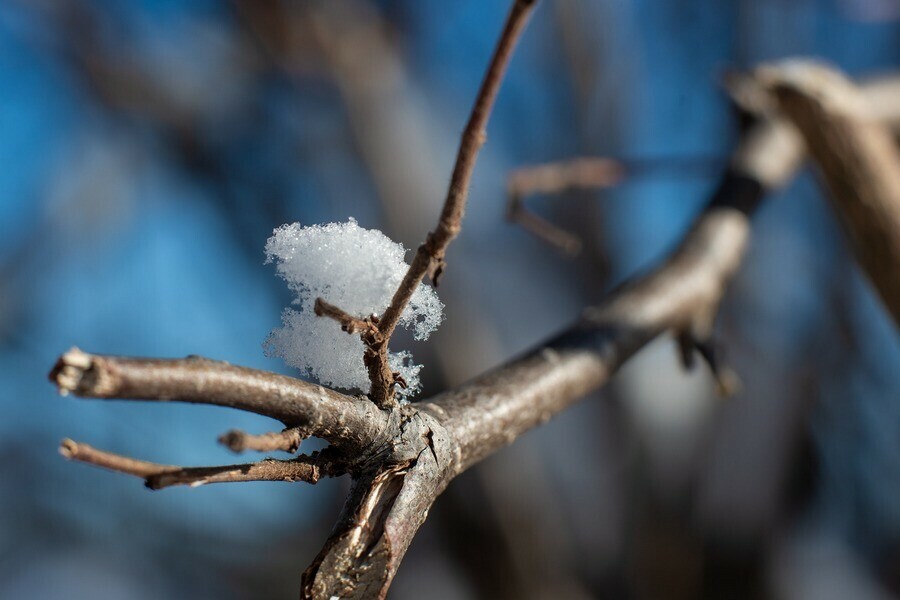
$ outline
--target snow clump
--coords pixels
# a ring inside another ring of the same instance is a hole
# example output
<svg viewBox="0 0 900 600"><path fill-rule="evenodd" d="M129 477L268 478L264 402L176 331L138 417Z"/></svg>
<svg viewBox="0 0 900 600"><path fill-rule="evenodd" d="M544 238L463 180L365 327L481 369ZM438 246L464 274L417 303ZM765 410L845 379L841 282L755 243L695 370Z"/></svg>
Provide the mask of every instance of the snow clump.
<svg viewBox="0 0 900 600"><path fill-rule="evenodd" d="M283 327L273 330L264 344L267 355L281 358L289 365L326 386L368 393L370 384L363 360L364 346L358 334L347 334L334 319L314 315L314 303L318 297L357 317L383 314L408 268L402 244L394 242L380 231L361 228L352 217L347 223L302 226L298 223L284 225L276 229L266 245L267 263L275 262L278 273L297 296L293 302L299 309L287 308L282 313ZM432 287L423 284L418 287L401 317L399 324L412 331L416 340L425 340L442 323L443 305ZM400 351L389 354L390 368L400 373L408 385L407 389L396 388L401 398L410 396L419 390L422 365L414 364L410 352Z"/></svg>

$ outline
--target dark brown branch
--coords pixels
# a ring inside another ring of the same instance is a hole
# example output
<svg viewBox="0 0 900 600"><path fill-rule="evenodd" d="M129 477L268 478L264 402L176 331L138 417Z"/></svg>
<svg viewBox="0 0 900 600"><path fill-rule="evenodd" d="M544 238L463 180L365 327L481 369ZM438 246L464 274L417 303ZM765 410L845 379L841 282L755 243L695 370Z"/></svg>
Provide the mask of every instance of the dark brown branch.
<svg viewBox="0 0 900 600"><path fill-rule="evenodd" d="M236 453L240 453L248 450L261 452L282 451L293 453L298 450L302 442L308 435L300 428L293 427L280 432L269 432L261 434L251 434L235 429L229 431L218 438L219 443Z"/></svg>
<svg viewBox="0 0 900 600"><path fill-rule="evenodd" d="M437 285L444 266L444 257L447 247L459 233L478 152L486 140L486 126L512 53L537 0L515 0L476 99L471 115L463 133L446 199L437 226L418 249L408 270L379 322L380 341L363 337L372 354L367 363L372 386L370 396L379 407L394 407L393 390L395 379L388 363L388 343L411 297L426 275Z"/></svg>
<svg viewBox="0 0 900 600"><path fill-rule="evenodd" d="M373 331L377 332L377 328L375 322L371 317L367 319L355 317L346 312L338 307L327 302L321 298L317 298L314 305L314 311L317 316L330 318L336 321L341 325L341 329L346 332L351 334L361 332Z"/></svg>
<svg viewBox="0 0 900 600"><path fill-rule="evenodd" d="M757 71L758 78L774 93L782 110L799 129L826 185L833 206L841 218L858 261L868 275L896 323L900 325L900 157L888 125L872 117L871 106L862 91L837 71L814 62L793 60L785 63L763 67Z"/></svg>
<svg viewBox="0 0 900 600"><path fill-rule="evenodd" d="M303 575L301 598L314 599L338 597L344 599L383 599L417 530L426 519L430 506L450 480L448 466L453 463L452 444L435 418L426 414L409 411L400 423L416 443L402 452L403 459L388 461L372 471L364 473L355 480L333 532L320 553Z"/></svg>
<svg viewBox="0 0 900 600"><path fill-rule="evenodd" d="M533 194L550 194L563 192L572 189L593 189L612 186L620 181L624 173L622 165L613 159L584 157L572 160L532 166L514 171L509 177L507 187L507 219L519 224L532 234L558 248L566 254L573 255L580 251L581 242L578 237L560 228L526 208L523 202L524 198Z"/></svg>
<svg viewBox="0 0 900 600"><path fill-rule="evenodd" d="M196 357L181 359L147 359L94 355L74 348L60 357L48 376L64 395L70 392L82 397L184 402L215 405L249 411L279 420L287 426L302 426L305 431L348 449L366 447L377 439L385 423L385 416L370 403L344 395L324 387L273 373L235 366L225 362Z"/></svg>
<svg viewBox="0 0 900 600"><path fill-rule="evenodd" d="M268 459L254 463L212 467L183 467L143 461L96 449L86 444L64 439L59 446L60 453L68 459L86 463L144 479L147 487L155 490L181 485L195 487L212 483L258 481L283 481L290 482L301 481L314 484L323 476L331 476L340 474L335 467L317 456L302 456L286 461Z"/></svg>

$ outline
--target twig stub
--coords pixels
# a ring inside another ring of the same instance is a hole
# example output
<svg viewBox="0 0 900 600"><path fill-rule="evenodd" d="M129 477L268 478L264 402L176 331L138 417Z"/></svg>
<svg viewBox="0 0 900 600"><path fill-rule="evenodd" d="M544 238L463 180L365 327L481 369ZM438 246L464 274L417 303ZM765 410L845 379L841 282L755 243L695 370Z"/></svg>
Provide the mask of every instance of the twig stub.
<svg viewBox="0 0 900 600"><path fill-rule="evenodd" d="M323 476L342 474L343 470L320 455L302 456L286 461L267 459L255 463L210 467L182 467L139 460L94 448L88 444L79 443L67 438L61 442L59 451L65 458L90 464L144 479L146 487L155 490L181 485L195 487L212 483L255 481L283 481L290 482L301 481L314 484Z"/></svg>

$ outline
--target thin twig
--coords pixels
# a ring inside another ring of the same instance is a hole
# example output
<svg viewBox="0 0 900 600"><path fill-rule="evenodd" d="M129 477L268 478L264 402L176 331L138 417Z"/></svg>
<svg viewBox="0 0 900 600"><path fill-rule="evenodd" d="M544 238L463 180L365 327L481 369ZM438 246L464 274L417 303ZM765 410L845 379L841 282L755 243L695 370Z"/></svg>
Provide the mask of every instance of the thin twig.
<svg viewBox="0 0 900 600"><path fill-rule="evenodd" d="M536 0L515 0L513 4L479 91L468 122L463 132L447 196L437 225L418 249L408 270L393 296L390 304L377 322L377 328L367 327L361 337L366 347L364 361L371 382L370 399L380 408L392 408L398 406L394 396L394 386L402 383L390 366L388 344L402 314L426 274L437 286L444 267L444 257L447 247L459 233L478 152L486 140L486 126L514 48L534 7ZM360 321L337 307L321 305L322 313L339 321L346 330L362 329Z"/></svg>
<svg viewBox="0 0 900 600"><path fill-rule="evenodd" d="M371 316L367 318L359 318L351 315L342 309L328 302L321 298L317 298L314 305L314 311L317 316L330 318L336 321L341 325L341 329L350 334L365 332L377 334L378 330L377 326L378 320L377 316Z"/></svg>
<svg viewBox="0 0 900 600"><path fill-rule="evenodd" d="M533 194L551 194L563 192L572 189L593 189L611 186L620 182L625 173L625 167L620 160L604 157L581 157L572 159L529 166L512 171L508 179L507 191L511 195L525 196Z"/></svg>
<svg viewBox="0 0 900 600"><path fill-rule="evenodd" d="M612 186L620 181L624 173L622 166L619 162L608 158L583 157L575 159L525 167L514 171L509 177L507 187L507 219L520 225L532 234L558 248L567 255L576 255L581 250L581 240L575 235L568 232L526 208L523 202L524 198L533 194L552 194L559 193L572 189L594 189Z"/></svg>
<svg viewBox="0 0 900 600"><path fill-rule="evenodd" d="M381 319L380 327L385 337L390 337L412 295L427 273L437 285L443 267L444 255L447 248L460 231L471 180L478 153L486 140L485 128L514 48L524 28L535 4L535 0L516 0L507 19L505 26L477 97L470 117L462 136L446 200L437 226L418 250L411 266Z"/></svg>
<svg viewBox="0 0 900 600"><path fill-rule="evenodd" d="M280 432L269 432L261 434L250 434L241 430L233 429L227 432L218 438L219 443L236 453L240 453L249 450L261 452L282 451L293 453L298 450L302 442L308 436L301 428L293 427Z"/></svg>
<svg viewBox="0 0 900 600"><path fill-rule="evenodd" d="M68 459L86 463L144 479L146 487L156 490L179 485L198 486L213 483L259 481L283 481L290 482L301 481L314 484L323 476L331 476L337 474L330 465L316 456L302 456L286 461L267 459L255 463L210 467L185 467L148 462L96 449L91 446L65 438L60 445L60 453Z"/></svg>
<svg viewBox="0 0 900 600"><path fill-rule="evenodd" d="M413 294L426 275L437 285L445 265L444 258L447 247L459 233L478 152L486 140L486 126L512 53L537 0L515 0L477 96L471 115L463 133L447 195L437 226L418 249L408 270L379 322L380 340L363 337L373 354L366 360L372 386L370 394L373 401L380 407L394 406L393 391L395 380L388 361L388 342Z"/></svg>

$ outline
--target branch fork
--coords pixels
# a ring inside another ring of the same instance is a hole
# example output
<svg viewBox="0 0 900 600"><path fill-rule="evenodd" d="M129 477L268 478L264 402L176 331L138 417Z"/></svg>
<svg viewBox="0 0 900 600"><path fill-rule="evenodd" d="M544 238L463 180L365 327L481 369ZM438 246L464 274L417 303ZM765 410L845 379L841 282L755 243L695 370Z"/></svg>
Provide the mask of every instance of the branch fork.
<svg viewBox="0 0 900 600"><path fill-rule="evenodd" d="M371 324L349 315L340 309L322 301L322 316L328 316L340 322L343 329L349 332L366 331L362 338L367 348L364 357L371 383L370 398L379 408L389 409L398 406L394 394L394 386L403 382L395 377L388 363L388 345L402 314L425 275L437 286L446 266L445 257L447 248L460 232L477 155L487 139L486 126L515 46L528 21L537 0L514 0L513 4L478 93L469 119L463 132L446 199L436 228L428 234L424 243L420 245L406 274L394 294L388 307L377 321L372 320ZM321 303L317 300L317 316Z"/></svg>
<svg viewBox="0 0 900 600"><path fill-rule="evenodd" d="M411 296L427 274L436 284L443 269L446 249L459 232L477 151L484 141L484 129L514 45L535 1L515 0L463 136L449 191L438 225L421 246L383 315L358 318L320 299L315 313L337 320L346 332L361 335L367 347L364 358L373 384L369 401L293 378L198 357L179 359L143 359L90 354L74 348L60 356L49 376L64 396L200 403L253 412L280 421L281 430L255 435L233 430L219 438L232 451L296 452L305 437L316 436L330 443L326 450L285 460L267 459L251 463L213 467L182 467L133 459L66 439L59 450L67 458L138 477L150 488L242 481L299 481L314 483L322 477L350 474L353 479L350 493L329 539L302 579L302 598L384 598L404 555L433 502L454 477L606 383L623 363L657 336L673 331L681 337L687 363L697 350L716 369L714 354L705 351L713 318L729 281L738 269L750 232L749 217L766 194L784 185L803 159L804 145L785 119L763 113L745 134L713 197L674 253L654 269L614 290L600 305L587 309L578 322L531 352L460 387L414 405L396 406L392 386L402 384L388 366L388 343Z"/></svg>

